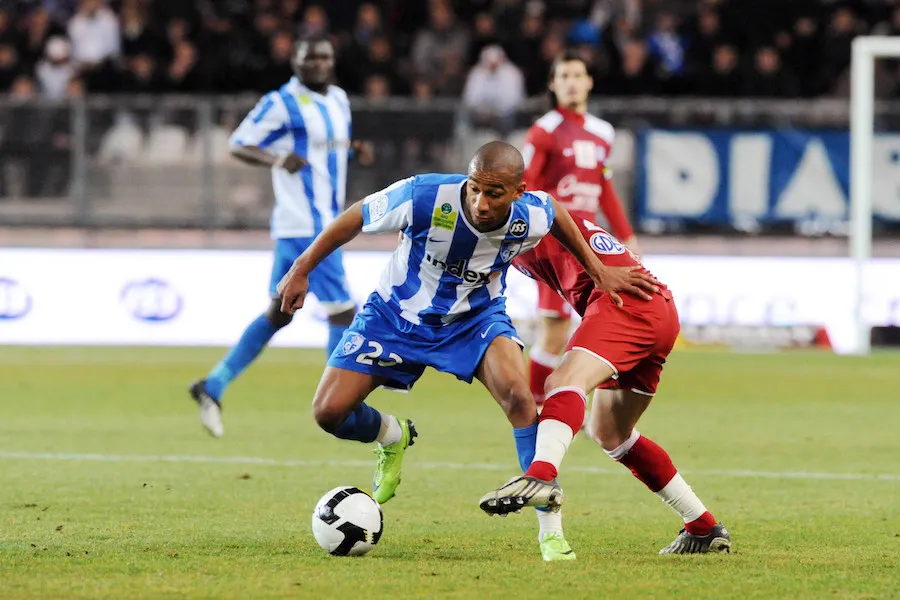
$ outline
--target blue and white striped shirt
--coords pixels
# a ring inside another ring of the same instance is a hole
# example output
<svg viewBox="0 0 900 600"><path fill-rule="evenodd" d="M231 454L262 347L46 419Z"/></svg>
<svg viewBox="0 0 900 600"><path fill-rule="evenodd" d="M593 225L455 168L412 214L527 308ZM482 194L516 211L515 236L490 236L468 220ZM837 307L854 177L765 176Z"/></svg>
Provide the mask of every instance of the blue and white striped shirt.
<svg viewBox="0 0 900 600"><path fill-rule="evenodd" d="M363 231L367 233L402 231L401 242L383 273L377 291L386 304L404 319L414 324L443 325L484 309L494 302L505 303L506 273L511 262L518 254L529 251L550 231L555 215L553 206L544 192L526 192L513 206L506 224L496 230L484 233L477 231L463 214L461 196L466 180L465 175L425 174L402 180L363 199Z"/></svg>
<svg viewBox="0 0 900 600"><path fill-rule="evenodd" d="M324 95L311 91L295 77L278 90L265 94L232 135L230 140L231 146L258 146L284 156L292 152L306 159L308 164L297 173L291 174L280 168L272 168L272 181L276 200L271 221L272 238L312 237L318 235L344 208L348 159L350 152L351 128L351 111L346 93L340 87L330 86Z"/></svg>

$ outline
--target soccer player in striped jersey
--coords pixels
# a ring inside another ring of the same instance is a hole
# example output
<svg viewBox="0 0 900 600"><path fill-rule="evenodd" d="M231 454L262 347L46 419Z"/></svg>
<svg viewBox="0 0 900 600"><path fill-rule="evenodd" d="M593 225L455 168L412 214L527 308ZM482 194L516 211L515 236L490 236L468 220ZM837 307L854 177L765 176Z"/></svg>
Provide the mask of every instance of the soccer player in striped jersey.
<svg viewBox="0 0 900 600"><path fill-rule="evenodd" d="M332 354L313 400L313 414L320 427L339 438L377 444L378 464L373 484L374 498L382 504L392 498L399 483L403 456L417 434L412 421L380 413L364 401L378 386L409 391L428 366L469 383L476 377L500 404L512 426L521 468L531 465L537 430L537 409L527 381L521 342L505 309L506 272L516 256L531 249L549 232L578 259L599 289L628 291L650 298L641 288L656 291L652 278L633 269L605 268L582 238L573 219L544 192L525 192L523 157L512 145L493 141L479 149L469 166L468 175L426 174L402 180L352 206L340 216L302 253L278 287L284 312L292 313L303 305L313 268L360 233L402 232L402 238L377 287ZM569 546L560 535L554 551L565 553Z"/></svg>
<svg viewBox="0 0 900 600"><path fill-rule="evenodd" d="M204 379L196 382L190 387L190 394L199 405L201 422L214 437L224 434L221 416L221 400L226 388L262 351L277 331L290 323L292 316L281 311L275 287L294 261L344 208L348 161L352 148L361 152L361 158L370 159L368 145L351 141L351 111L345 90L329 83L333 80L334 48L326 37L310 37L296 43L291 63L295 75L283 86L265 95L232 134L230 141L232 154L243 162L271 169L275 203L271 219L271 236L275 240L274 261L270 281L271 304L246 329L238 342ZM340 251L327 258L310 276L310 289L329 315L328 353L336 346L355 313L355 306L346 281Z"/></svg>

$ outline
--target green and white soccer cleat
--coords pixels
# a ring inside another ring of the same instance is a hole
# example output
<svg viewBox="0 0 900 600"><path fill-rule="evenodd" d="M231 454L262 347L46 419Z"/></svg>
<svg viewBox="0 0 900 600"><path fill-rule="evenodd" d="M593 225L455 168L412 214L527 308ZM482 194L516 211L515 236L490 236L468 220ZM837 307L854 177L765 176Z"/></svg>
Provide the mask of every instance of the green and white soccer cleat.
<svg viewBox="0 0 900 600"><path fill-rule="evenodd" d="M529 476L515 476L501 487L488 493L481 498L479 505L482 510L491 515L504 515L514 512L518 512L526 506L547 507L557 512L564 502L564 494L556 479L552 481L545 481Z"/></svg>
<svg viewBox="0 0 900 600"><path fill-rule="evenodd" d="M560 561L568 561L576 559L576 555L561 533L549 533L544 536L540 543L540 548L543 560L547 562Z"/></svg>
<svg viewBox="0 0 900 600"><path fill-rule="evenodd" d="M401 480L402 461L408 447L414 445L417 432L414 423L408 419L398 419L402 434L400 441L384 446L379 446L373 451L379 459L373 482L373 497L379 504L383 504L392 498Z"/></svg>

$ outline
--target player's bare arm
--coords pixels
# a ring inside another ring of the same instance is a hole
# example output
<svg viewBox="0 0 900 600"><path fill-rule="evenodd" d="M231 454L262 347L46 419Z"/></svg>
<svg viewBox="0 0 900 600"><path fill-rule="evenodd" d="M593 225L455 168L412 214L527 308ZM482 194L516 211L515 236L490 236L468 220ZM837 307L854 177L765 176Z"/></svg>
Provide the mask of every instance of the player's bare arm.
<svg viewBox="0 0 900 600"><path fill-rule="evenodd" d="M231 155L245 163L250 165L267 167L267 168L276 167L282 168L291 173L295 173L300 170L307 164L306 160L298 155L293 153L285 155L280 155L258 147L259 146L246 146L236 145L231 147Z"/></svg>
<svg viewBox="0 0 900 600"><path fill-rule="evenodd" d="M293 314L303 306L308 288L308 279L309 273L333 252L356 237L363 230L362 202L357 202L336 218L294 262L291 268L278 284L277 289L278 294L281 299L281 309L284 313Z"/></svg>
<svg viewBox="0 0 900 600"><path fill-rule="evenodd" d="M617 291L626 292L647 300L652 299L651 293L658 291L655 278L648 274L639 271L640 267L609 267L604 265L590 248L569 213L554 199L550 197L557 215L551 228L551 233L579 262L594 281L596 287L608 293L618 306L623 306L623 302Z"/></svg>

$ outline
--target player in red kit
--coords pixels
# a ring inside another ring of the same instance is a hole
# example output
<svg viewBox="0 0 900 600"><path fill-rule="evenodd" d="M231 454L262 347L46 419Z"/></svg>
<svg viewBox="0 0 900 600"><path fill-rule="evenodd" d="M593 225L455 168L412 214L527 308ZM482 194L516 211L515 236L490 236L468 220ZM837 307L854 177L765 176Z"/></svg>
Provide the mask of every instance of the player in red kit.
<svg viewBox="0 0 900 600"><path fill-rule="evenodd" d="M605 164L613 146L614 130L611 124L587 113L588 97L594 84L582 59L576 53L566 52L559 56L552 65L549 84L549 90L554 109L542 116L529 130L523 152L526 163L525 181L528 189L548 191L577 219L595 221L598 210L604 214L613 232L632 252L639 253L636 240L612 183L611 172ZM531 389L538 404L543 401L544 380L558 363L570 331L570 307L551 287L538 283L538 310L540 321L537 339L530 352L530 371Z"/></svg>
<svg viewBox="0 0 900 600"><path fill-rule="evenodd" d="M676 469L666 451L633 428L655 395L665 360L672 349L681 327L671 292L661 283L649 300L626 294L618 295L599 291L580 265L558 242L546 238L532 251L516 258L512 264L525 274L547 285L564 298L583 319L569 342L560 365L546 380L544 406L539 419L535 456L524 476L517 477L481 498L480 507L491 515L515 512L525 506L560 507L565 497L556 480L560 464L574 436L583 424L587 393L600 387L594 398L587 433L615 460L630 469L634 475L682 517L685 526L673 542L661 550L660 554L685 554L730 551L731 541L728 531L711 514ZM581 233L604 265L645 270L637 258L613 236L592 222L576 219Z"/></svg>

